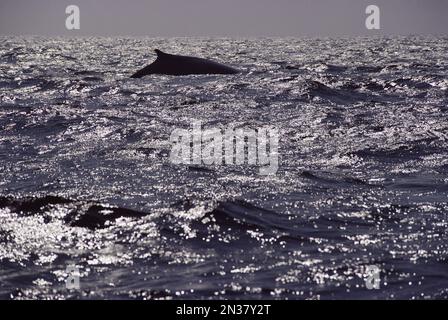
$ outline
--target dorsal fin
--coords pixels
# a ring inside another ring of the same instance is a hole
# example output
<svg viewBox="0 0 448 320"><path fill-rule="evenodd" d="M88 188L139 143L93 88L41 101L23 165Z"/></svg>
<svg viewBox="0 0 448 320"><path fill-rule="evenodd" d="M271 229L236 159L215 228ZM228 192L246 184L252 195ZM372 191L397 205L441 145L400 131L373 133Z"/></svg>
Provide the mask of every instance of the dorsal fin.
<svg viewBox="0 0 448 320"><path fill-rule="evenodd" d="M162 50L156 49L154 50L157 55L158 58L161 58L165 56L168 56L168 54L161 51Z"/></svg>

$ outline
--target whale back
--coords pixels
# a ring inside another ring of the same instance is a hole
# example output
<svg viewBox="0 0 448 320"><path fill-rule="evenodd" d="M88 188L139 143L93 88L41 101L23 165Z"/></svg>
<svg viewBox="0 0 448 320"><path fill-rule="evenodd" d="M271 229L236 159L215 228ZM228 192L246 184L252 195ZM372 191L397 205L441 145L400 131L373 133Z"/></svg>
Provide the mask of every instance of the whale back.
<svg viewBox="0 0 448 320"><path fill-rule="evenodd" d="M239 73L239 71L228 66L206 59L194 57L169 54L156 49L157 58L153 63L134 74L131 78L139 78L146 75L153 74L173 75L177 76L195 74L234 74Z"/></svg>

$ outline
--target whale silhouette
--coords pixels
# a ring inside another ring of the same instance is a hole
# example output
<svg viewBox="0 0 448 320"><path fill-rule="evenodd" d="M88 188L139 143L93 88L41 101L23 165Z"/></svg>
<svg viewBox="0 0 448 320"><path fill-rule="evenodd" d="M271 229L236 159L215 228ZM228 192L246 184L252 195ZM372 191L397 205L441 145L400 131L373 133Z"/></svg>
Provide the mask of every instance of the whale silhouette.
<svg viewBox="0 0 448 320"><path fill-rule="evenodd" d="M172 75L177 76L195 74L234 74L239 73L239 70L230 67L213 61L201 58L168 54L156 49L157 59L151 64L140 70L131 76L131 78L140 78L147 75L154 74Z"/></svg>

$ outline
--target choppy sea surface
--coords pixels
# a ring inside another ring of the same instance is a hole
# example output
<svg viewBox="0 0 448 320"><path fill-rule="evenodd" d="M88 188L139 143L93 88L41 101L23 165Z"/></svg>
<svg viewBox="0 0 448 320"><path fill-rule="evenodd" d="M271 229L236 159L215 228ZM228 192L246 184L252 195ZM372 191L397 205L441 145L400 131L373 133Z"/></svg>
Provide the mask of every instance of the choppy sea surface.
<svg viewBox="0 0 448 320"><path fill-rule="evenodd" d="M193 39L0 37L0 299L349 299L448 299L448 61L448 38L424 37L332 39ZM170 162L170 134L177 128L188 129L198 119L204 127L258 128L271 125L279 130L279 169L276 175L260 176L258 167L249 165L180 165ZM244 72L236 75L154 76L130 80L130 75L155 59L155 48L171 53L207 57L236 67ZM366 288L366 270L370 265L380 268L380 289ZM76 266L80 273L80 290L67 289L68 266Z"/></svg>

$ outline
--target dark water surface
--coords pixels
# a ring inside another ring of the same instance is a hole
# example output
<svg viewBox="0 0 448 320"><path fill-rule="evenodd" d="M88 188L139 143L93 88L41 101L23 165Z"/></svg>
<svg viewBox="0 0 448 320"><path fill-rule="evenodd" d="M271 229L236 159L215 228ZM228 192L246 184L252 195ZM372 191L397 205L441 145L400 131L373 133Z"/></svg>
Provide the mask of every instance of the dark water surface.
<svg viewBox="0 0 448 320"><path fill-rule="evenodd" d="M88 38L82 39L1 37L0 54L0 298L191 298L195 299L224 298L332 299L337 298L448 298L448 139L448 38L321 39L142 39ZM194 120L201 120L204 127L276 127L280 133L280 168L275 176L261 176L257 167L246 165L201 166L175 165L170 162L170 133L177 128L189 128ZM208 57L243 69L242 74L227 76L152 76L141 79L128 79L131 74L154 59L153 48L174 53ZM380 267L381 285L379 290L367 290L363 276L367 266ZM81 271L81 291L65 289L68 265L76 265Z"/></svg>

